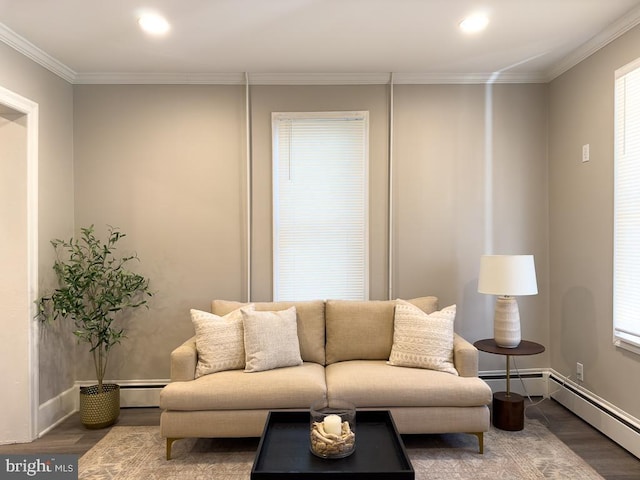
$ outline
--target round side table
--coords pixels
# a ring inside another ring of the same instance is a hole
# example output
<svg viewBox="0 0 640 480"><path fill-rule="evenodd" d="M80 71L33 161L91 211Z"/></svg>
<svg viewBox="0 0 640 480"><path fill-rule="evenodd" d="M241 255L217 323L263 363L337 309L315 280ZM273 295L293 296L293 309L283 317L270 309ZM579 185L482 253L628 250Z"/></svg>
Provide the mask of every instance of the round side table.
<svg viewBox="0 0 640 480"><path fill-rule="evenodd" d="M474 345L477 349L484 352L506 356L506 392L496 392L493 396L493 425L497 428L510 431L516 431L524 429L524 399L521 395L511 392L510 387L510 357L513 355L518 356L533 355L541 353L545 351L545 346L534 342L522 340L518 346L514 348L506 348L498 346L493 338L475 341Z"/></svg>

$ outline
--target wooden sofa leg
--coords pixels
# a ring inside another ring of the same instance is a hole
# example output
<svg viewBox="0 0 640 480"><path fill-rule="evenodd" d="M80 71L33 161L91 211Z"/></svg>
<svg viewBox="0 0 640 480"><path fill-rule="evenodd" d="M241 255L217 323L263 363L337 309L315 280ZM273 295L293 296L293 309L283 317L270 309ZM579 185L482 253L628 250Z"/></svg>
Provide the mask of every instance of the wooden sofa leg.
<svg viewBox="0 0 640 480"><path fill-rule="evenodd" d="M480 455L484 453L484 439L483 432L470 432L471 435L475 435L478 439L479 451Z"/></svg>
<svg viewBox="0 0 640 480"><path fill-rule="evenodd" d="M170 460L171 458L171 454L172 446L174 442L181 439L182 438L167 438L166 441L166 460Z"/></svg>

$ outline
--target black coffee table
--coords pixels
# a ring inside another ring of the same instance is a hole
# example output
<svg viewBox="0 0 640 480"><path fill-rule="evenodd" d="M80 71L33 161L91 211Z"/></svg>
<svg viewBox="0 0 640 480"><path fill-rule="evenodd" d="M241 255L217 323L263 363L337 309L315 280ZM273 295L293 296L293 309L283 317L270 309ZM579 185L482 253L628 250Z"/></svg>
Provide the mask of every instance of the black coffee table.
<svg viewBox="0 0 640 480"><path fill-rule="evenodd" d="M310 430L310 419L308 411L271 411L268 416L251 472L251 480L301 479L398 480L414 480L415 476L413 468L389 411L358 411L356 413L356 445L355 452L347 457L339 459L322 459L311 453L309 436Z"/></svg>

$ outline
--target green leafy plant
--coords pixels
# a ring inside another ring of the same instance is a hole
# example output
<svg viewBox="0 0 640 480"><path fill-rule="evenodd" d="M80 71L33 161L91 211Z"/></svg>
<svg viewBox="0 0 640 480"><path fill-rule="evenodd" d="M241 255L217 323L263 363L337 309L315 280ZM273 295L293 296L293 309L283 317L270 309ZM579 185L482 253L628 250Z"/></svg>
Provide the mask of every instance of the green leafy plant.
<svg viewBox="0 0 640 480"><path fill-rule="evenodd" d="M99 393L103 393L103 381L111 348L125 337L124 329L114 323L124 311L147 305L148 297L153 295L149 288L149 279L126 269L130 262L139 260L136 254L118 257L116 251L118 241L126 236L117 228L108 226L108 239L104 243L96 237L93 224L87 228L82 228L80 238L65 241L57 239L50 241L57 253L53 268L60 286L50 295L44 296L37 300L38 318L43 322L55 320L59 318L71 318L75 327L73 333L79 340L88 343L93 357Z"/></svg>

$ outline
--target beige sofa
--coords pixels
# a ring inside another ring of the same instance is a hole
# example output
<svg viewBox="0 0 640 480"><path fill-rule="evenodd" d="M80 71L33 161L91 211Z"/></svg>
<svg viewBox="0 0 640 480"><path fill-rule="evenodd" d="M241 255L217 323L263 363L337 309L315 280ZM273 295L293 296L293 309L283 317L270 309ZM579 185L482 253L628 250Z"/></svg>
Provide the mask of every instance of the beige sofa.
<svg viewBox="0 0 640 480"><path fill-rule="evenodd" d="M160 392L161 432L167 443L167 459L171 458L171 446L175 440L192 437L256 437L261 435L268 411L284 409L306 409L318 399L342 399L355 404L358 409L389 409L401 434L463 432L478 436L479 450L483 453L483 433L489 429L490 417L488 406L492 397L490 388L478 376L478 354L475 347L455 333L453 344L453 363L459 375L426 369L392 366L387 363L394 339L394 301L357 301L329 300L297 302L254 303L256 311L276 311L296 306L297 329L302 365L251 373L237 370L223 371L195 378L197 355L195 336L174 350L171 355L171 382ZM214 300L211 312L223 316L245 305L237 302ZM428 314L438 309L436 297L423 297L408 301Z"/></svg>

